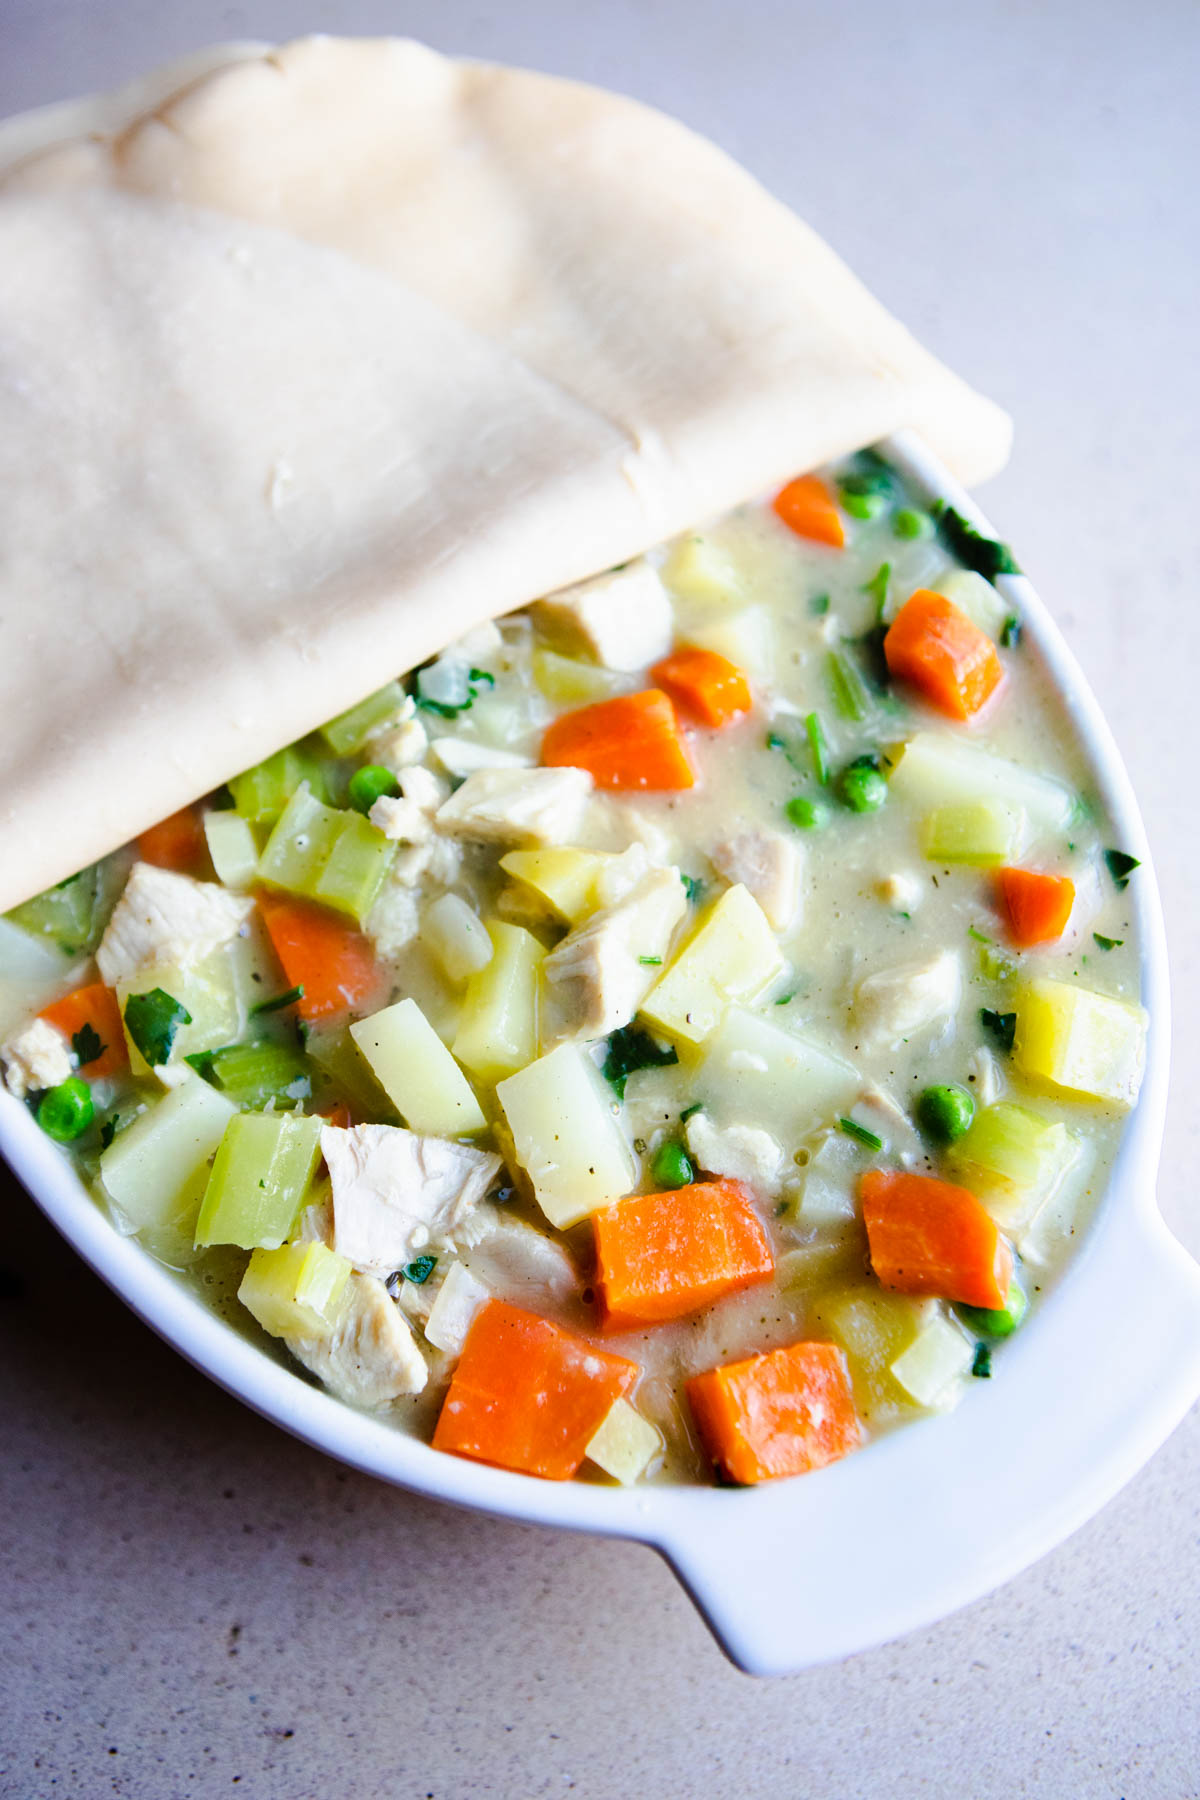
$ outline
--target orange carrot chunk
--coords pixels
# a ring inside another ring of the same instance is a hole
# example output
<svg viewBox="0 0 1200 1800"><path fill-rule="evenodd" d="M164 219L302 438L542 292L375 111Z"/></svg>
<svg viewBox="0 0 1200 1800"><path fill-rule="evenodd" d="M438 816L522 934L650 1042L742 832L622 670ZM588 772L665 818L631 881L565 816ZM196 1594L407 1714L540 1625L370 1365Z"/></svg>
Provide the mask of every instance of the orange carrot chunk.
<svg viewBox="0 0 1200 1800"><path fill-rule="evenodd" d="M386 985L386 976L377 961L370 941L342 918L319 905L273 894L259 893L258 906L273 947L289 984L304 989L295 1011L307 1024L368 1007Z"/></svg>
<svg viewBox="0 0 1200 1800"><path fill-rule="evenodd" d="M472 1322L433 1435L433 1447L476 1460L555 1481L575 1475L590 1441L616 1400L630 1393L641 1373L637 1364L607 1352L551 1322L495 1298L486 1303Z"/></svg>
<svg viewBox="0 0 1200 1800"><path fill-rule="evenodd" d="M891 675L910 681L929 703L953 718L964 720L976 714L1003 679L1003 671L996 649L990 638L957 606L937 592L918 588L898 612L884 638L884 654Z"/></svg>
<svg viewBox="0 0 1200 1800"><path fill-rule="evenodd" d="M707 1452L724 1478L743 1485L807 1472L831 1463L859 1446L862 1432L854 1406L844 1354L837 1346L823 1342L800 1342L702 1373L686 1383L686 1393Z"/></svg>
<svg viewBox="0 0 1200 1800"><path fill-rule="evenodd" d="M542 763L547 766L575 766L589 771L598 787L629 790L662 790L690 788L695 779L671 700L657 687L634 694L618 696L562 715L547 728L542 747Z"/></svg>
<svg viewBox="0 0 1200 1800"><path fill-rule="evenodd" d="M592 1214L602 1331L613 1332L673 1320L772 1275L775 1267L772 1251L747 1189L740 1181L720 1179L666 1192L634 1197Z"/></svg>
<svg viewBox="0 0 1200 1800"><path fill-rule="evenodd" d="M118 1000L114 991L102 983L93 983L75 990L42 1010L40 1017L61 1031L70 1042L79 1060L79 1073L91 1080L118 1074L128 1066L128 1052Z"/></svg>
<svg viewBox="0 0 1200 1800"><path fill-rule="evenodd" d="M826 486L817 476L810 474L791 480L776 496L772 506L778 517L796 534L807 539L837 548L844 547L845 533L842 518Z"/></svg>
<svg viewBox="0 0 1200 1800"><path fill-rule="evenodd" d="M732 661L711 650L684 646L654 665L651 672L656 682L684 713L706 726L719 729L751 709L752 699L746 676Z"/></svg>
<svg viewBox="0 0 1200 1800"><path fill-rule="evenodd" d="M141 834L137 841L138 854L141 860L177 872L195 875L208 869L207 843L201 818L196 808L187 807L167 817Z"/></svg>
<svg viewBox="0 0 1200 1800"><path fill-rule="evenodd" d="M872 1267L882 1286L901 1293L932 1295L956 1302L998 1311L1005 1305L1012 1274L1012 1253L993 1220L975 1194L936 1177L873 1169L861 1176L860 1193Z"/></svg>
<svg viewBox="0 0 1200 1800"><path fill-rule="evenodd" d="M1019 947L1026 948L1060 939L1065 930L1075 901L1075 886L1070 878L1017 868L1003 868L998 873L998 883L1012 941Z"/></svg>

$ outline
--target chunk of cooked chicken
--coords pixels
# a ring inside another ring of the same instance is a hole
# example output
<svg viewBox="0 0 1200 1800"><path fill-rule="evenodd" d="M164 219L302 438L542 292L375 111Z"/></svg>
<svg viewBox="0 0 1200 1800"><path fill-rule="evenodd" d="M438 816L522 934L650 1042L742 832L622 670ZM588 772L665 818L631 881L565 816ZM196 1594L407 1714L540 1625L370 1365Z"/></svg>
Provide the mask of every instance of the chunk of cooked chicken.
<svg viewBox="0 0 1200 1800"><path fill-rule="evenodd" d="M254 897L231 892L213 882L205 882L139 861L133 866L95 955L102 980L109 986L134 975L147 964L198 961L240 934L254 908Z"/></svg>
<svg viewBox="0 0 1200 1800"><path fill-rule="evenodd" d="M532 608L539 625L567 649L587 652L603 665L618 672L642 669L666 655L671 647L674 627L671 601L655 569L641 558L623 567L551 595Z"/></svg>
<svg viewBox="0 0 1200 1800"><path fill-rule="evenodd" d="M500 1157L453 1141L386 1125L367 1124L346 1128L325 1126L321 1135L322 1150L331 1178L335 1249L360 1272L386 1276L405 1265L431 1245L444 1247L488 1190L502 1165Z"/></svg>
<svg viewBox="0 0 1200 1800"><path fill-rule="evenodd" d="M74 1066L66 1036L46 1020L36 1018L12 1039L0 1047L0 1057L5 1063L5 1086L17 1099L23 1099L28 1092L52 1088L72 1076Z"/></svg>
<svg viewBox="0 0 1200 1800"><path fill-rule="evenodd" d="M430 837L433 828L430 816L413 801L402 797L382 796L373 803L368 814L369 822L389 840L410 844L420 844Z"/></svg>
<svg viewBox="0 0 1200 1800"><path fill-rule="evenodd" d="M927 1027L952 1016L959 1006L962 986L960 963L957 953L943 949L932 956L899 964L863 979L856 991L854 1010L859 1023L868 1040L898 1042Z"/></svg>
<svg viewBox="0 0 1200 1800"><path fill-rule="evenodd" d="M686 893L675 869L647 870L623 898L593 914L565 938L543 964L544 975L562 1006L563 1036L602 1037L630 1022L661 972L675 930L687 910Z"/></svg>
<svg viewBox="0 0 1200 1800"><path fill-rule="evenodd" d="M417 765L401 770L397 777L403 798L411 802L422 811L432 815L448 798L450 791L449 783L437 775L434 771L423 765Z"/></svg>
<svg viewBox="0 0 1200 1800"><path fill-rule="evenodd" d="M742 1180L760 1193L773 1196L779 1192L785 1171L785 1157L781 1146L767 1131L740 1123L718 1128L703 1111L692 1115L685 1125L685 1139L689 1152L699 1167L707 1173Z"/></svg>
<svg viewBox="0 0 1200 1800"><path fill-rule="evenodd" d="M744 885L758 903L774 930L784 932L797 923L801 907L804 866L804 851L798 842L776 831L757 829L742 832L717 844L709 853L713 865L732 885Z"/></svg>
<svg viewBox="0 0 1200 1800"><path fill-rule="evenodd" d="M529 1224L485 1203L472 1216L458 1241L469 1245L462 1260L486 1284L504 1293L522 1292L530 1305L536 1305L545 1293L563 1301L578 1289L580 1274L564 1245Z"/></svg>
<svg viewBox="0 0 1200 1800"><path fill-rule="evenodd" d="M567 767L522 769L502 768L481 769L469 775L455 793L439 807L436 817L438 828L451 835L479 842L535 845L569 843L574 839L592 788L591 776L584 770Z"/></svg>
<svg viewBox="0 0 1200 1800"><path fill-rule="evenodd" d="M420 900L414 882L406 881L393 869L374 903L365 925L365 931L382 956L392 958L397 957L417 935L420 927ZM400 855L421 856L427 846L422 845Z"/></svg>
<svg viewBox="0 0 1200 1800"><path fill-rule="evenodd" d="M431 751L432 756L450 776L460 780L481 768L526 768L532 766L532 758L524 754L495 747L479 740L444 736L434 740Z"/></svg>
<svg viewBox="0 0 1200 1800"><path fill-rule="evenodd" d="M407 1322L379 1279L355 1272L347 1281L343 1308L331 1338L325 1341L294 1334L283 1339L290 1351L340 1399L352 1406L376 1408L402 1396L422 1392L427 1380L428 1368Z"/></svg>

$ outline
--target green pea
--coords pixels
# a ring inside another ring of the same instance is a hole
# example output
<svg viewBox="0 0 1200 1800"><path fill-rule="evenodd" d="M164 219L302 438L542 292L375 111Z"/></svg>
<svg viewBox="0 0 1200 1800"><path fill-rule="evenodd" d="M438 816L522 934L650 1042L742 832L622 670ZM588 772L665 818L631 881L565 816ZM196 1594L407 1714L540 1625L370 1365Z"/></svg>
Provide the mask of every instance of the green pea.
<svg viewBox="0 0 1200 1800"><path fill-rule="evenodd" d="M869 520L878 516L886 509L887 503L886 497L879 493L855 493L842 489L840 496L840 504L847 513L860 520Z"/></svg>
<svg viewBox="0 0 1200 1800"><path fill-rule="evenodd" d="M850 810L862 813L879 810L885 803L887 796L887 782L871 757L856 759L843 773L839 783L839 797Z"/></svg>
<svg viewBox="0 0 1200 1800"><path fill-rule="evenodd" d="M928 1087L919 1096L916 1107L917 1121L923 1133L941 1143L950 1144L962 1138L970 1127L975 1115L976 1107L974 1098L968 1090L958 1084L941 1084Z"/></svg>
<svg viewBox="0 0 1200 1800"><path fill-rule="evenodd" d="M785 812L789 822L801 829L821 829L828 821L828 810L820 802L798 794L786 803Z"/></svg>
<svg viewBox="0 0 1200 1800"><path fill-rule="evenodd" d="M998 1309L985 1309L962 1305L957 1308L960 1317L971 1331L995 1338L1003 1338L1012 1334L1022 1323L1028 1308L1028 1298L1015 1277L1009 1285L1004 1308Z"/></svg>
<svg viewBox="0 0 1200 1800"><path fill-rule="evenodd" d="M365 815L369 813L376 800L382 797L395 797L399 792L399 785L392 772L381 766L368 764L360 768L351 776L348 786L348 797L352 806Z"/></svg>
<svg viewBox="0 0 1200 1800"><path fill-rule="evenodd" d="M675 1189L686 1186L694 1180L694 1166L684 1150L677 1142L668 1141L661 1144L654 1153L651 1164L651 1173L655 1181L664 1188Z"/></svg>
<svg viewBox="0 0 1200 1800"><path fill-rule="evenodd" d="M72 1141L81 1136L93 1120L94 1108L91 1091L86 1081L76 1075L43 1093L36 1110L38 1125L54 1140L63 1143Z"/></svg>
<svg viewBox="0 0 1200 1800"><path fill-rule="evenodd" d="M895 514L892 523L894 533L898 538L912 540L923 538L931 534L933 527L928 515L910 508L901 508Z"/></svg>

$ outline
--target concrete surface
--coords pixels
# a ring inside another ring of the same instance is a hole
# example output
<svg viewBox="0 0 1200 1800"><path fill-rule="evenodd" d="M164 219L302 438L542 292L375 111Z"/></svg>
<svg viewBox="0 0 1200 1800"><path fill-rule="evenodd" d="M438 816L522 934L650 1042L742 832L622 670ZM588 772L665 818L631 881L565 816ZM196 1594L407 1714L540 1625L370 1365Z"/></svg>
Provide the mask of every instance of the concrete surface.
<svg viewBox="0 0 1200 1800"><path fill-rule="evenodd" d="M902 1643L788 1680L757 1682L728 1667L667 1570L649 1552L458 1515L346 1472L260 1423L158 1344L77 1262L9 1179L0 1240L0 1560L7 1615L0 1656L0 1796L163 1799L241 1791L268 1799L578 1795L837 1800L952 1795L977 1800L1185 1800L1200 1794L1200 1418L1195 1414L1115 1503L1065 1546L993 1597ZM1200 973L1193 929L1200 870L1193 736L1200 662L1196 521L1200 380L1195 338L1200 11L1191 0L1124 6L1056 0L907 5L655 0L284 4L284 0L0 0L0 113L114 82L163 57L223 36L283 37L308 29L410 32L444 49L538 66L627 89L708 131L810 219L921 336L1016 415L1016 456L984 498L1070 635L1123 746L1155 845L1173 947L1177 1060L1160 1202L1178 1236L1200 1251L1195 1181Z"/></svg>

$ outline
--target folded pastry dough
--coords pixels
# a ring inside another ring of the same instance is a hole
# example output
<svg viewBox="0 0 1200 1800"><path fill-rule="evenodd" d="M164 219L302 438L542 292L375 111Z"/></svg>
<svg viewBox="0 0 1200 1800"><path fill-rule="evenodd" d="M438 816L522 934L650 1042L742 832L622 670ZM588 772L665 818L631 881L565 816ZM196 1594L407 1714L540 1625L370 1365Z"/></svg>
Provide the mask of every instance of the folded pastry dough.
<svg viewBox="0 0 1200 1800"><path fill-rule="evenodd" d="M994 472L1008 452L1008 420L921 349L808 228L711 144L631 100L536 74L454 62L412 42L311 38L265 54L242 49L117 129L112 107L85 115L93 134L48 143L46 126L0 138L0 558L0 624L5 705L0 713L0 910L61 878L348 705L480 621L616 563L792 474L905 426L916 429L966 482Z"/></svg>

